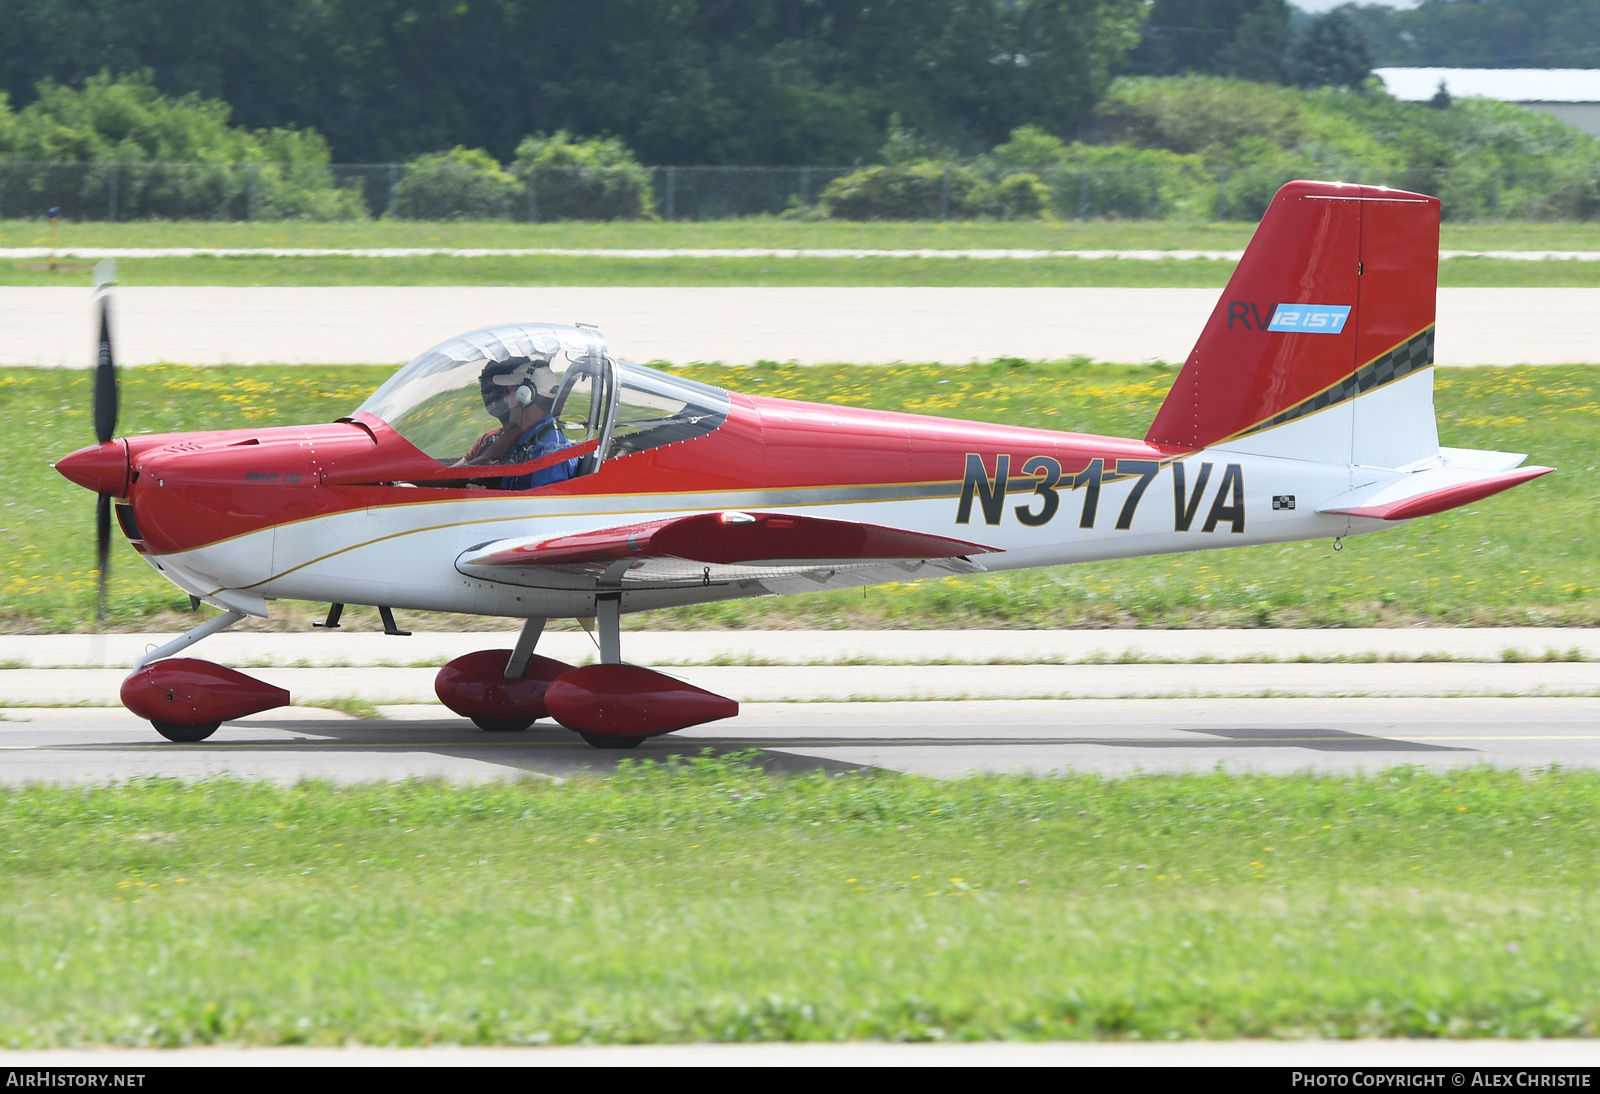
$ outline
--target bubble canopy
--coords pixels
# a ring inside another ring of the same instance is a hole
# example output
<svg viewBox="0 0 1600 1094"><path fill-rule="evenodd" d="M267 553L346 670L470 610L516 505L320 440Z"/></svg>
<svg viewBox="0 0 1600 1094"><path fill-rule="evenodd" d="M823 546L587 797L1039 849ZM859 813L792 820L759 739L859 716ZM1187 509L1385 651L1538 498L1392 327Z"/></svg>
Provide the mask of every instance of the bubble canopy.
<svg viewBox="0 0 1600 1094"><path fill-rule="evenodd" d="M487 411L480 379L498 363L530 361L552 370L560 383L549 408L558 426L574 446L595 440L594 455L583 460L578 474L596 470L602 459L689 439L712 431L725 420L730 406L726 391L612 358L602 334L591 328L521 322L464 333L426 351L398 370L357 409L384 420L418 449L445 464L454 464L502 426Z"/></svg>

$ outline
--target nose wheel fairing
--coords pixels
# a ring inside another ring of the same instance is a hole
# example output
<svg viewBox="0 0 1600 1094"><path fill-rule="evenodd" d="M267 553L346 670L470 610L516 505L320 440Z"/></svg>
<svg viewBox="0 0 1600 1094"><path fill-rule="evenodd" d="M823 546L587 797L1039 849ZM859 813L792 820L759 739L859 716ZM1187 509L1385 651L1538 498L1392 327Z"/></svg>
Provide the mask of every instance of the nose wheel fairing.
<svg viewBox="0 0 1600 1094"><path fill-rule="evenodd" d="M183 729L214 728L222 722L290 704L290 692L222 665L192 658L172 658L139 667L124 680L119 693L125 708L151 721L170 739L192 739L188 736L174 737L161 727L165 726Z"/></svg>

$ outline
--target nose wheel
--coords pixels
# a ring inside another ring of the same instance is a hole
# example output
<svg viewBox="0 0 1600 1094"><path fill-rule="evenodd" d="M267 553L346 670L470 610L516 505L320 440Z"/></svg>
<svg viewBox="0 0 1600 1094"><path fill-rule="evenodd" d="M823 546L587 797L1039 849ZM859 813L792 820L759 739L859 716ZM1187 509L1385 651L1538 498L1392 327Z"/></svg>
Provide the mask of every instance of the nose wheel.
<svg viewBox="0 0 1600 1094"><path fill-rule="evenodd" d="M472 722L480 729L490 732L513 732L524 731L534 724L535 718L503 720L495 720L482 717L472 717Z"/></svg>
<svg viewBox="0 0 1600 1094"><path fill-rule="evenodd" d="M579 736L590 746L600 749L631 749L636 747L648 738L642 737L611 737L593 733L579 731Z"/></svg>
<svg viewBox="0 0 1600 1094"><path fill-rule="evenodd" d="M181 743L193 743L201 741L212 735L220 727L220 722L213 722L196 725L180 725L152 719L152 724L159 734L170 741Z"/></svg>

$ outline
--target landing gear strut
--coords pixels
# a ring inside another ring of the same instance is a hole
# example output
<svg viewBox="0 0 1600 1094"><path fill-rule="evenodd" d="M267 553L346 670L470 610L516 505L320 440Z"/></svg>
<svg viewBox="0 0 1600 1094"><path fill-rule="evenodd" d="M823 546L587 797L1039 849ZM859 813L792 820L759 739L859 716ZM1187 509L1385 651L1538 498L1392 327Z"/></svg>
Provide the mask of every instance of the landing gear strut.
<svg viewBox="0 0 1600 1094"><path fill-rule="evenodd" d="M542 617L526 619L516 644L506 662L503 672L503 679L510 681L522 679L527 669L546 622ZM496 718L480 715L472 716L471 720L482 730L490 732L516 732L528 729L543 714L530 717Z"/></svg>

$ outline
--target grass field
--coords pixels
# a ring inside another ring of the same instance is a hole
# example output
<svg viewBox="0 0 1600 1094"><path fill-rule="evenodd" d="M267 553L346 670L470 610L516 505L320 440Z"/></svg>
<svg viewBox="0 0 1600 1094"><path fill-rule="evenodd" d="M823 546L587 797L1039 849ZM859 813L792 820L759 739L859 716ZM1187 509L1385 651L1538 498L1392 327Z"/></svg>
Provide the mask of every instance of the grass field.
<svg viewBox="0 0 1600 1094"><path fill-rule="evenodd" d="M1600 366L1440 370L1437 385L1441 440L1447 445L1525 452L1560 471L1507 494L1379 534L1350 540L1341 553L1322 541L1165 557L715 605L628 617L633 627L941 627L1507 625L1600 625L1600 495L1597 491ZM93 498L51 471L47 462L89 442L89 374L80 371L0 369L0 497L0 629L70 631L93 626ZM1122 436L1142 436L1176 371L1164 366L1005 362L976 366L687 368L689 376L755 393ZM124 371L122 431L129 433L328 421L352 410L390 371L388 367L203 368L162 366ZM187 600L118 539L113 552L113 625L126 629L176 625ZM300 627L321 612L320 605L276 605L274 626ZM407 613L409 626L483 625L475 620Z"/></svg>
<svg viewBox="0 0 1600 1094"><path fill-rule="evenodd" d="M1065 287L1070 286L1223 288L1234 267L1233 262L1205 260L850 258L632 258L553 256L543 257L264 258L260 257L117 259L118 281L124 285L327 286L339 285L726 286L926 286ZM1440 284L1449 287L1600 287L1600 261L1516 261L1470 258L1441 262ZM87 286L93 262L66 261L51 272L44 260L0 260L0 286Z"/></svg>
<svg viewBox="0 0 1600 1094"><path fill-rule="evenodd" d="M1232 262L1200 260L1131 261L1066 259L1019 260L851 258L639 258L527 257L119 259L119 279L126 285L491 285L768 286L813 285L1222 287L1233 269ZM1146 222L914 223L803 222L756 218L738 221L528 225L507 223L213 224L147 222L70 225L61 233L62 246L341 247L675 247L1159 249L1231 250L1246 246L1254 225ZM1600 286L1600 262L1452 259L1442 264L1440 279L1445 286ZM1442 244L1447 249L1600 250L1600 224L1445 225ZM0 260L0 285L77 285L86 282L92 262L68 259L51 271L44 259ZM41 222L2 221L0 247L48 245L48 231Z"/></svg>
<svg viewBox="0 0 1600 1094"><path fill-rule="evenodd" d="M0 1042L10 1047L109 1043L533 1043L719 1040L1445 1036L1534 1037L1600 1035L1596 803L1595 772L1392 772L1352 778L1218 776L932 780L880 774L772 778L736 762L703 759L627 770L610 779L463 787L415 783L346 787L144 781L103 789L32 788L0 791Z"/></svg>

